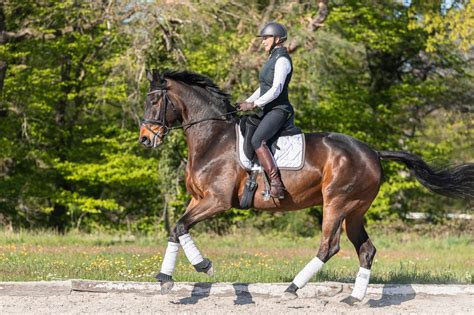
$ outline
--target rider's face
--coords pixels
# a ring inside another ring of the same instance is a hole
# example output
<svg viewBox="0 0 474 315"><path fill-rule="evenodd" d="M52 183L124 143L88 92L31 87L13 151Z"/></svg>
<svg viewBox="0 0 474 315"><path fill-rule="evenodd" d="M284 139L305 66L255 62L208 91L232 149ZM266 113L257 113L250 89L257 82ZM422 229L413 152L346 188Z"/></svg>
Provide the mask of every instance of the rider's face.
<svg viewBox="0 0 474 315"><path fill-rule="evenodd" d="M263 46L265 51L268 52L269 52L274 42L275 41L273 40L278 41L278 37L274 38L273 36L264 36L262 39L262 46Z"/></svg>

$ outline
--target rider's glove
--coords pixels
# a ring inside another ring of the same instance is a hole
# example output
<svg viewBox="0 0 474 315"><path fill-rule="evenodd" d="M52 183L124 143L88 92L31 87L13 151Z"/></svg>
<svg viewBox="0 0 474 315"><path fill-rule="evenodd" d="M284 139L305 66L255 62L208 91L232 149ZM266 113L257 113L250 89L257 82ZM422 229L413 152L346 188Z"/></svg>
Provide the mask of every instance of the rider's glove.
<svg viewBox="0 0 474 315"><path fill-rule="evenodd" d="M239 110L242 111L248 111L253 110L256 106L253 102L249 103L250 102L243 102L239 104Z"/></svg>

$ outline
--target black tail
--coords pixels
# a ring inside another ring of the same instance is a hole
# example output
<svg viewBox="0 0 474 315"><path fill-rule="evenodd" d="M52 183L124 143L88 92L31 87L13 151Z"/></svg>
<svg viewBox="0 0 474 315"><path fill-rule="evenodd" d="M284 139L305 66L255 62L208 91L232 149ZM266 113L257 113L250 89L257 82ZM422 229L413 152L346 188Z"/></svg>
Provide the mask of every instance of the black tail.
<svg viewBox="0 0 474 315"><path fill-rule="evenodd" d="M383 151L377 151L378 154L381 159L390 160L395 160L404 163L414 174L417 179L427 188L436 193L451 197L455 197L470 200L474 200L474 163L468 163L442 169L434 169L429 166L419 157L413 154L405 152Z"/></svg>

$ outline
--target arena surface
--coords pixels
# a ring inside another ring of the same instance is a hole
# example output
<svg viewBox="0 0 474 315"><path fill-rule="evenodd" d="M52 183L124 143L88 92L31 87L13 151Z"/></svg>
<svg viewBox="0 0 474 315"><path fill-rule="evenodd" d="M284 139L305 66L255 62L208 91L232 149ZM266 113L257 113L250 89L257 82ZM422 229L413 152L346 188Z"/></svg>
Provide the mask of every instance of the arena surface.
<svg viewBox="0 0 474 315"><path fill-rule="evenodd" d="M82 314L87 313L106 314L148 314L152 313L189 314L297 314L326 312L334 314L474 314L474 286L470 285L370 285L365 300L355 305L348 305L341 301L351 293L351 284L328 282L309 284L299 292L300 298L289 300L282 298L282 293L288 284L202 283L177 283L171 294L160 295L159 285L155 283L116 282L74 280L70 281L35 282L0 282L0 314Z"/></svg>

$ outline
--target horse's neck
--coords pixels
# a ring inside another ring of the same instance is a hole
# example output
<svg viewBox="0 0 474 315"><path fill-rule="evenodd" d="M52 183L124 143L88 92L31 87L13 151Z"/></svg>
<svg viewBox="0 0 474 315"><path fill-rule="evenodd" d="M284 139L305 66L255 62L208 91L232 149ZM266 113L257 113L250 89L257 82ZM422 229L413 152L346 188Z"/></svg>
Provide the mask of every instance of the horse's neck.
<svg viewBox="0 0 474 315"><path fill-rule="evenodd" d="M183 106L186 107L184 121L182 121L183 125L199 121L204 120L185 128L186 139L189 151L189 162L195 161L208 158L208 151L215 151L216 145L223 149L231 143L235 142L235 123L231 121L226 120L225 113L225 109L209 106L210 100L205 99L194 90L184 97L177 94L176 97ZM233 142L228 139L234 139Z"/></svg>
<svg viewBox="0 0 474 315"><path fill-rule="evenodd" d="M224 120L220 121L213 121L209 120L195 125L186 130L186 138L189 152L188 157L189 160L198 161L204 159L204 160L209 159L209 152L217 152L214 150L219 149L226 150L228 145L233 145L235 142L235 125L233 122Z"/></svg>

